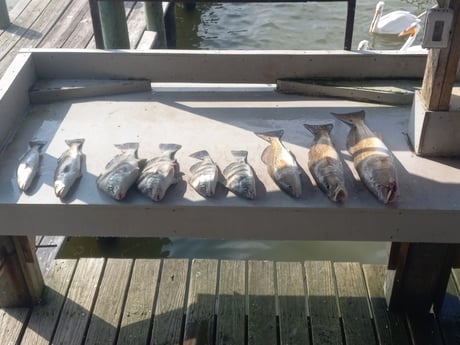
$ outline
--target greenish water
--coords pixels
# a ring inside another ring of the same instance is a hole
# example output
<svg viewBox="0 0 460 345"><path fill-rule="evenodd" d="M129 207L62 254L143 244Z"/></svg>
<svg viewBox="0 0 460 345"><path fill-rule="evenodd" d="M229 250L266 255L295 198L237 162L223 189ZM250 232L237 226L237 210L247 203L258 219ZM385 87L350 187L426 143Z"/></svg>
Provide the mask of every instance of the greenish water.
<svg viewBox="0 0 460 345"><path fill-rule="evenodd" d="M185 11L180 4L177 9L177 48L186 49L295 49L304 50L327 49L342 49L344 40L346 4L338 2L328 3L274 3L270 4L252 3L247 4L235 3L198 3L195 11ZM151 239L123 238L106 241L93 238L68 238L59 256L68 258L84 256L131 257L156 258L160 257L242 259L309 260L355 261L370 263L385 263L387 259L386 243L368 242L318 242L296 241L234 241L174 238ZM375 9L376 0L357 0L353 42L353 49L363 39L370 40L372 49L399 49L404 42L404 38L371 35L367 32ZM435 3L435 0L386 0L384 14L393 10L404 9L418 14Z"/></svg>

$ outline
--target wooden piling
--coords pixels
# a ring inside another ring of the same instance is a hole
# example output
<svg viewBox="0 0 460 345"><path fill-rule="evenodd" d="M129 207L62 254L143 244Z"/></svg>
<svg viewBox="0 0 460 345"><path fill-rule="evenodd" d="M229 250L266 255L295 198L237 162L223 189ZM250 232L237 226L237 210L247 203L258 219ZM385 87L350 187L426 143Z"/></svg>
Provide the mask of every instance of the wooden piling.
<svg viewBox="0 0 460 345"><path fill-rule="evenodd" d="M33 305L39 301L44 285L43 279L35 252L34 245L34 237L30 236L0 236L0 308L13 307L24 307Z"/></svg>
<svg viewBox="0 0 460 345"><path fill-rule="evenodd" d="M171 49L176 48L176 6L174 2L170 2L165 14L164 18L165 24L166 36L167 44L167 48Z"/></svg>
<svg viewBox="0 0 460 345"><path fill-rule="evenodd" d="M5 29L9 26L10 22L9 14L8 13L8 9L6 4L6 0L0 0L0 29Z"/></svg>
<svg viewBox="0 0 460 345"><path fill-rule="evenodd" d="M103 40L105 49L128 49L130 48L128 31L124 6L124 1L99 1L99 7L100 19L101 23Z"/></svg>
<svg viewBox="0 0 460 345"><path fill-rule="evenodd" d="M145 2L144 5L145 7L146 25L147 30L157 32L157 40L159 48L167 48L167 41L166 36L164 15L162 2Z"/></svg>

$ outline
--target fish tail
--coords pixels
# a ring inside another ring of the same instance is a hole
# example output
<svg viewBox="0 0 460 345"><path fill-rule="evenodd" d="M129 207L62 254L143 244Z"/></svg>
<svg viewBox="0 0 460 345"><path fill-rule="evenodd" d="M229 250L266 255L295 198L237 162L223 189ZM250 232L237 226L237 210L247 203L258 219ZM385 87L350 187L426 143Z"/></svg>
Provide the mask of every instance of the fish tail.
<svg viewBox="0 0 460 345"><path fill-rule="evenodd" d="M238 160L242 161L246 161L248 155L248 151L244 150L232 150L231 152L234 157Z"/></svg>
<svg viewBox="0 0 460 345"><path fill-rule="evenodd" d="M38 146L38 149L41 150L44 145L46 145L47 142L42 140L35 139L31 139L33 140L29 141L29 147L33 147Z"/></svg>
<svg viewBox="0 0 460 345"><path fill-rule="evenodd" d="M284 133L284 131L283 129L279 129L279 130L270 131L266 132L262 132L256 133L255 134L262 139L268 142L271 142L272 138L276 138L281 139Z"/></svg>
<svg viewBox="0 0 460 345"><path fill-rule="evenodd" d="M70 147L74 145L76 145L78 150L79 149L80 149L85 141L85 139L83 138L77 138L79 139L75 139L65 140L65 143Z"/></svg>
<svg viewBox="0 0 460 345"><path fill-rule="evenodd" d="M132 143L115 144L114 146L124 152L130 151L134 151L136 154L139 147L139 143L135 142L130 142Z"/></svg>
<svg viewBox="0 0 460 345"><path fill-rule="evenodd" d="M364 120L365 116L365 112L366 111L362 110L361 111L346 113L340 113L342 114L334 113L332 112L331 114L341 121L351 126L356 126L357 123L365 121Z"/></svg>
<svg viewBox="0 0 460 345"><path fill-rule="evenodd" d="M163 143L159 144L159 147L162 152L170 152L173 154L177 152L182 146L178 144L170 143Z"/></svg>
<svg viewBox="0 0 460 345"><path fill-rule="evenodd" d="M333 124L332 123L328 123L326 124L315 125L311 124L304 124L304 127L308 130L314 135L315 135L321 132L325 132L329 134L330 134L333 128Z"/></svg>
<svg viewBox="0 0 460 345"><path fill-rule="evenodd" d="M200 150L202 151L195 152L191 154L190 153L190 157L195 158L200 160L204 160L206 158L210 158L208 151L204 150Z"/></svg>

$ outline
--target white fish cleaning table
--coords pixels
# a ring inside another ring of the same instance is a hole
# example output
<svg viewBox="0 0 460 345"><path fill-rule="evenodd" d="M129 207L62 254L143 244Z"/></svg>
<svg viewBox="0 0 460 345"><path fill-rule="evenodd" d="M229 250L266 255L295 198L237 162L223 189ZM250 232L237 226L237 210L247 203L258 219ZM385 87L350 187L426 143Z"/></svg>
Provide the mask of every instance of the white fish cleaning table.
<svg viewBox="0 0 460 345"><path fill-rule="evenodd" d="M453 159L429 159L413 155L407 140L410 108L328 99L316 99L276 93L263 73L244 79L241 71L230 77L245 82L237 85L191 84L160 85L140 80L137 58L153 57L166 64L183 57L182 52L150 54L111 53L101 60L100 53L64 53L67 57L80 58L89 69L81 73L81 65L74 71L59 69L63 61L60 53L53 52L48 55L39 52L20 56L4 78L5 89L0 109L4 149L0 158L0 216L3 222L0 233L12 248L28 247L22 236L30 235L197 237L236 239L334 240L355 241L389 241L403 244L393 250L410 243L423 249L426 242L440 260L435 263L450 269L460 235L457 230L460 218L460 161ZM183 148L176 154L184 180L170 189L162 203L153 203L133 188L121 203L111 199L96 189L96 179L108 161L118 152L114 145L126 142L140 142L139 156L146 159L159 155L159 143L179 143ZM380 135L395 156L401 195L397 203L386 206L377 201L359 180L346 147L346 139L349 127L333 118L330 114L361 110L365 110L367 125ZM222 170L232 161L231 150L245 150L249 152L248 160L257 174L257 198L253 201L241 199L220 187L215 198L205 200L188 185L189 167L197 161L188 155L203 148L207 150ZM332 138L345 164L345 178L349 196L344 204L334 204L316 187L307 166L308 148L313 138L302 124L318 123L333 122ZM300 199L293 199L281 191L268 175L260 157L267 144L253 133L284 128L283 142L296 157L302 169L303 193ZM62 202L53 194L53 177L57 159L66 148L65 139L85 138L83 149L85 156L83 176L67 199ZM48 141L43 153L40 175L28 194L19 193L15 179L17 162L32 137ZM236 64L242 56L211 54L187 56L193 61L207 61L209 69L216 75L220 60ZM280 67L277 73L290 77L289 68L297 68L302 60L314 64L335 57L331 55L308 57L294 53L292 67ZM389 57L357 56L380 66ZM212 81L220 76L205 76L200 79L191 69L189 81ZM106 65L123 66L115 73L105 71ZM357 63L344 58L347 54L341 56L340 64ZM399 72L412 73L402 62ZM33 259L24 254L21 262L32 263ZM266 56L267 61L279 61L279 56ZM124 64L116 59L130 59L132 64ZM53 83L68 85L60 88L52 88ZM390 271L399 264L390 261ZM88 82L92 70L96 76Z"/></svg>

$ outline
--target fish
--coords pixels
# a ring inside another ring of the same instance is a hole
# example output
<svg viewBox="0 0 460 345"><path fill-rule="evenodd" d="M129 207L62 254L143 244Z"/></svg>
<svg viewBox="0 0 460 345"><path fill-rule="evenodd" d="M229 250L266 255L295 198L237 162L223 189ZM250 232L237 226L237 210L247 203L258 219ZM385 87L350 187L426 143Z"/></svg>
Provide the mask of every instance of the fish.
<svg viewBox="0 0 460 345"><path fill-rule="evenodd" d="M308 159L308 166L311 173L315 180L317 185L328 197L332 202L344 202L348 194L345 185L343 166L338 153L332 142L330 135L333 128L333 123L321 124L323 125L304 124L304 127L315 136L309 150Z"/></svg>
<svg viewBox="0 0 460 345"><path fill-rule="evenodd" d="M137 180L137 187L141 192L152 200L157 202L163 199L168 189L171 185L176 184L180 181L179 172L179 166L175 157L176 152L183 146L176 144L163 144L158 145L161 151L161 155L152 159L147 162L138 179Z"/></svg>
<svg viewBox="0 0 460 345"><path fill-rule="evenodd" d="M104 172L97 177L96 182L99 189L112 198L119 201L125 198L126 195L131 186L135 183L140 174L144 160L138 158L138 153L139 143L135 142L128 142L130 143L117 144L113 145L122 152L115 156L106 164Z"/></svg>
<svg viewBox="0 0 460 345"><path fill-rule="evenodd" d="M209 155L208 151L204 150L190 154L190 158L191 157L201 160L190 167L191 175L189 181L190 185L201 195L206 198L213 197L215 194L216 187L219 177L219 168Z"/></svg>
<svg viewBox="0 0 460 345"><path fill-rule="evenodd" d="M59 158L54 177L54 185L55 195L61 199L65 198L71 188L74 184L82 175L82 166L83 156L82 147L86 139L79 139L65 140L65 142L69 147Z"/></svg>
<svg viewBox="0 0 460 345"><path fill-rule="evenodd" d="M294 198L298 198L302 195L301 171L294 157L289 150L285 147L281 141L281 139L285 131L281 129L262 133L255 133L257 136L270 143L270 146L266 147L261 156L262 161L266 164L268 173L275 182L280 188L282 190Z"/></svg>
<svg viewBox="0 0 460 345"><path fill-rule="evenodd" d="M351 127L347 139L347 148L353 158L354 167L355 167L361 180L373 195L384 204L395 202L399 196L399 190L397 172L393 156L391 152L379 137L372 132L365 122L365 113L362 109L361 111L340 114L331 113L338 119Z"/></svg>
<svg viewBox="0 0 460 345"><path fill-rule="evenodd" d="M29 147L27 151L20 157L18 166L17 171L17 183L20 190L26 192L30 187L39 170L41 157L41 149L46 143L45 141L35 140L31 140L29 143Z"/></svg>
<svg viewBox="0 0 460 345"><path fill-rule="evenodd" d="M243 150L235 151L231 151L231 152L235 160L226 167L222 172L225 180L222 184L236 195L247 199L252 200L256 198L256 189L255 176L252 167L247 162L248 151Z"/></svg>

